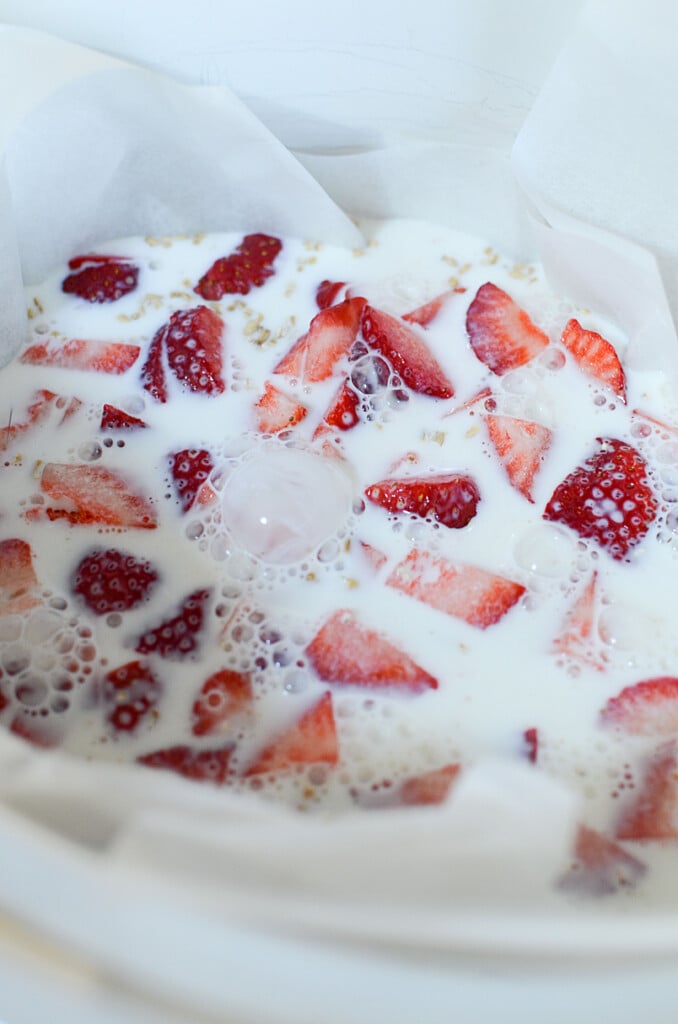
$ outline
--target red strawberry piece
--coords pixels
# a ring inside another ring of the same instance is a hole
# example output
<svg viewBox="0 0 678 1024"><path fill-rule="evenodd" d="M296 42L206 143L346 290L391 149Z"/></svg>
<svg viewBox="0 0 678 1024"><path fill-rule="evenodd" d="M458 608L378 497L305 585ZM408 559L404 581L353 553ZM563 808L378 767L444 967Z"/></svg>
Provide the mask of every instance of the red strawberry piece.
<svg viewBox="0 0 678 1024"><path fill-rule="evenodd" d="M109 404L104 404L102 412L100 427L101 430L119 430L140 429L144 428L148 425L141 419L125 412L118 408Z"/></svg>
<svg viewBox="0 0 678 1024"><path fill-rule="evenodd" d="M165 324L155 335L150 344L147 356L141 371L141 380L142 386L157 402L166 403L168 399L166 376L163 355L163 349L167 328Z"/></svg>
<svg viewBox="0 0 678 1024"><path fill-rule="evenodd" d="M346 286L346 282L335 282L326 279L319 284L316 293L316 302L319 309L325 309L332 306L336 303L341 292Z"/></svg>
<svg viewBox="0 0 678 1024"><path fill-rule="evenodd" d="M447 301L452 295L464 293L467 289L459 287L447 291L436 297L428 302L404 315L403 320L424 327L428 326L437 316Z"/></svg>
<svg viewBox="0 0 678 1024"><path fill-rule="evenodd" d="M428 396L446 399L452 397L454 393L453 386L426 344L413 327L390 315L366 305L362 314L361 327L363 337L368 344L386 358L407 387L414 391Z"/></svg>
<svg viewBox="0 0 678 1024"><path fill-rule="evenodd" d="M461 769L461 764L453 763L408 779L401 786L399 795L401 803L408 806L421 805L438 805L445 801Z"/></svg>
<svg viewBox="0 0 678 1024"><path fill-rule="evenodd" d="M538 423L508 416L487 414L485 418L491 444L502 462L512 485L532 503L532 488L535 477L551 444L552 434L549 429Z"/></svg>
<svg viewBox="0 0 678 1024"><path fill-rule="evenodd" d="M654 433L658 433L665 438L678 435L678 426L669 424L637 408L632 410L632 418L634 422L639 419L644 422L641 423L643 436L648 437L652 431L648 427L649 424L658 429Z"/></svg>
<svg viewBox="0 0 678 1024"><path fill-rule="evenodd" d="M339 748L334 717L331 693L325 693L319 701L308 710L286 731L276 738L262 750L247 770L245 776L289 770L299 765L321 763L335 765L339 759Z"/></svg>
<svg viewBox="0 0 678 1024"><path fill-rule="evenodd" d="M537 762L539 745L539 737L538 730L533 727L525 730L523 734L524 749L528 760L533 764Z"/></svg>
<svg viewBox="0 0 678 1024"><path fill-rule="evenodd" d="M606 658L600 648L599 637L596 626L599 599L597 573L594 572L566 614L560 633L553 641L553 650L571 659L591 666L600 671L604 670Z"/></svg>
<svg viewBox="0 0 678 1024"><path fill-rule="evenodd" d="M51 498L61 503L61 507L49 506L44 509L44 514L51 520L64 519L72 525L87 525L94 524L132 528L153 529L158 524L151 500L135 492L121 475L103 466L91 465L47 463L44 467L40 482L41 490ZM39 507L35 512L43 514Z"/></svg>
<svg viewBox="0 0 678 1024"><path fill-rule="evenodd" d="M62 292L73 294L90 302L97 303L106 303L116 301L137 288L139 269L131 260L120 257L91 254L74 258L69 261L69 269L74 272L67 276L62 283Z"/></svg>
<svg viewBox="0 0 678 1024"><path fill-rule="evenodd" d="M223 669L212 674L205 682L193 707L193 723L192 730L194 735L201 736L215 732L228 720L251 708L253 696L251 683L249 675L231 670Z"/></svg>
<svg viewBox="0 0 678 1024"><path fill-rule="evenodd" d="M365 495L372 502L393 513L408 513L423 519L431 519L449 528L457 529L465 527L476 514L480 495L477 485L471 477L461 474L439 474L426 477L397 478L384 479L366 488Z"/></svg>
<svg viewBox="0 0 678 1024"><path fill-rule="evenodd" d="M35 393L26 411L26 418L16 422L11 412L7 426L0 428L0 450L5 450L12 441L31 430L34 426L45 423L55 412L59 414L55 417L56 425L64 422L75 410L81 403L75 399L68 399L46 389L41 389Z"/></svg>
<svg viewBox="0 0 678 1024"><path fill-rule="evenodd" d="M210 453L204 449L185 449L169 455L170 470L176 492L183 513L188 512L194 505L214 466Z"/></svg>
<svg viewBox="0 0 678 1024"><path fill-rule="evenodd" d="M204 299L210 301L218 301L226 294L248 294L253 287L261 287L274 273L273 264L282 248L282 243L278 238L262 234L252 234L244 237L242 243L228 256L219 258L200 279L193 290Z"/></svg>
<svg viewBox="0 0 678 1024"><path fill-rule="evenodd" d="M611 726L627 734L644 735L672 735L678 733L678 678L669 676L648 679L624 688L617 696L610 699L601 712L601 721L604 725Z"/></svg>
<svg viewBox="0 0 678 1024"><path fill-rule="evenodd" d="M530 361L550 343L547 335L536 327L526 312L503 290L488 282L480 287L467 312L466 327L471 347L478 359L496 374L502 375Z"/></svg>
<svg viewBox="0 0 678 1024"><path fill-rule="evenodd" d="M0 615L19 614L28 611L42 602L38 591L39 583L33 565L32 547L26 542L16 537L0 541Z"/></svg>
<svg viewBox="0 0 678 1024"><path fill-rule="evenodd" d="M233 748L228 746L210 750L199 750L186 745L177 746L161 749L138 758L138 763L149 767L170 770L190 780L211 782L220 785L225 783L229 774L229 764Z"/></svg>
<svg viewBox="0 0 678 1024"><path fill-rule="evenodd" d="M20 362L32 365L45 365L58 368L82 370L118 375L130 369L139 357L140 347L133 344L76 339L63 340L56 338L30 345L21 355Z"/></svg>
<svg viewBox="0 0 678 1024"><path fill-rule="evenodd" d="M332 427L344 431L351 429L359 423L360 419L358 411L360 407L360 398L347 379L345 380L333 398L328 409L325 413L323 423Z"/></svg>
<svg viewBox="0 0 678 1024"><path fill-rule="evenodd" d="M622 811L615 830L616 838L624 840L653 840L678 839L678 758L676 752L676 743L675 739L664 744L657 749L646 764L640 784L629 804Z"/></svg>
<svg viewBox="0 0 678 1024"><path fill-rule="evenodd" d="M500 620L520 598L525 591L525 587L509 579L472 565L451 562L428 552L414 548L406 558L397 565L386 581L388 585L440 611L463 620L471 625L484 629Z"/></svg>
<svg viewBox="0 0 678 1024"><path fill-rule="evenodd" d="M104 703L110 707L107 719L116 732L133 732L141 721L157 704L160 693L159 683L148 666L138 660L127 663L111 671L104 677L102 694Z"/></svg>
<svg viewBox="0 0 678 1024"><path fill-rule="evenodd" d="M573 863L569 871L559 882L559 888L589 895L604 895L635 886L645 874L647 869L645 864L627 852L622 846L606 836L584 825L580 825L577 830Z"/></svg>
<svg viewBox="0 0 678 1024"><path fill-rule="evenodd" d="M135 650L142 654L156 654L169 659L181 659L193 656L199 645L198 637L204 627L205 607L211 595L211 589L201 589L190 594L182 604L177 615L163 621L157 626L145 632L136 645Z"/></svg>
<svg viewBox="0 0 678 1024"><path fill-rule="evenodd" d="M338 362L350 352L357 335L365 299L354 297L319 312L311 321L308 332L300 338L274 368L274 373L287 375L305 383L314 383L326 379L332 375Z"/></svg>
<svg viewBox="0 0 678 1024"><path fill-rule="evenodd" d="M306 648L306 654L315 672L323 681L335 684L349 684L372 687L397 687L415 692L438 687L438 681L417 664L398 647L380 633L362 626L350 610L339 610L330 617Z"/></svg>
<svg viewBox="0 0 678 1024"><path fill-rule="evenodd" d="M37 747L43 749L51 749L58 746L62 738L61 730L57 727L53 716L40 716L26 712L19 712L12 721L10 728L10 732Z"/></svg>
<svg viewBox="0 0 678 1024"><path fill-rule="evenodd" d="M296 426L307 414L307 408L285 394L267 380L264 387L264 392L254 405L257 429L262 432L274 434Z"/></svg>
<svg viewBox="0 0 678 1024"><path fill-rule="evenodd" d="M149 598L149 594L158 578L158 574L148 560L140 560L130 553L116 549L97 549L82 559L74 571L71 583L72 589L96 615L100 615L131 610Z"/></svg>
<svg viewBox="0 0 678 1024"><path fill-rule="evenodd" d="M626 385L624 372L616 351L612 345L598 333L583 329L577 320L573 318L566 325L562 333L561 342L573 357L584 373L598 380L615 392L622 402L626 402Z"/></svg>
<svg viewBox="0 0 678 1024"><path fill-rule="evenodd" d="M649 483L646 463L635 448L619 439L599 439L600 449L569 475L555 490L545 509L544 518L567 525L584 538L590 538L617 560L623 560L631 549L640 542L648 531L657 513L658 502Z"/></svg>
<svg viewBox="0 0 678 1024"><path fill-rule="evenodd" d="M169 366L177 379L186 389L213 397L225 391L225 384L222 375L222 340L224 332L224 323L218 315L204 305L173 313L168 323L162 328Z"/></svg>

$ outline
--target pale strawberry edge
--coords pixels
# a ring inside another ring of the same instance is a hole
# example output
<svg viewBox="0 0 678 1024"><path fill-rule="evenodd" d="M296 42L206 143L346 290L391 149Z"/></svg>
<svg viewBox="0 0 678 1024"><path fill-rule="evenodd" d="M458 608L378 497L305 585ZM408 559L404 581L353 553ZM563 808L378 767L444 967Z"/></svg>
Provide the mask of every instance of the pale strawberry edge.
<svg viewBox="0 0 678 1024"><path fill-rule="evenodd" d="M664 676L641 681L626 687L616 696L609 699L600 713L601 724L615 728L626 733L638 735L671 735L678 732L678 677Z"/></svg>
<svg viewBox="0 0 678 1024"><path fill-rule="evenodd" d="M207 735L216 731L229 719L251 708L253 697L250 675L227 669L222 669L212 674L203 685L192 709L192 731L195 736Z"/></svg>
<svg viewBox="0 0 678 1024"><path fill-rule="evenodd" d="M455 287L444 292L418 307L403 315L401 318L409 323L415 323L422 327L426 327L436 318L447 301L455 294L462 294L467 290L462 287Z"/></svg>
<svg viewBox="0 0 678 1024"><path fill-rule="evenodd" d="M558 887L569 892L604 896L617 892L621 889L634 887L647 872L647 866L612 838L581 823L576 830L572 862L570 868L559 880Z"/></svg>
<svg viewBox="0 0 678 1024"><path fill-rule="evenodd" d="M676 739L672 739L658 747L649 757L644 766L642 776L631 798L623 808L616 823L615 838L621 840L656 841L678 839L678 760Z"/></svg>
<svg viewBox="0 0 678 1024"><path fill-rule="evenodd" d="M584 373L598 380L612 390L622 402L626 403L626 381L621 362L613 345L596 332L584 329L576 319L572 318L568 321L561 335L561 342Z"/></svg>
<svg viewBox="0 0 678 1024"><path fill-rule="evenodd" d="M86 464L68 464L46 463L43 468L40 481L41 490L55 501L65 503L62 507L37 506L25 513L28 520L47 518L51 520L64 519L72 525L84 525L99 524L147 529L154 529L157 525L157 518L150 499L134 491L123 477L106 467Z"/></svg>
<svg viewBox="0 0 678 1024"><path fill-rule="evenodd" d="M313 670L323 682L338 685L404 689L415 693L438 688L438 681L403 651L382 634L362 625L350 609L338 609L321 627L307 646L305 652Z"/></svg>
<svg viewBox="0 0 678 1024"><path fill-rule="evenodd" d="M398 793L401 804L408 806L441 805L447 798L461 770L461 765L457 763L451 763L410 778L403 782Z"/></svg>
<svg viewBox="0 0 678 1024"><path fill-rule="evenodd" d="M331 694L327 691L322 697L282 734L272 740L258 755L244 773L245 777L256 775L287 771L300 765L311 764L326 764L332 766L339 762L339 748Z"/></svg>
<svg viewBox="0 0 678 1024"><path fill-rule="evenodd" d="M322 310L312 319L307 332L298 339L274 367L273 373L287 376L308 383L316 383L331 377L341 359L347 357L357 336L362 312L366 302L364 298L356 296Z"/></svg>
<svg viewBox="0 0 678 1024"><path fill-rule="evenodd" d="M599 589L598 573L594 571L584 585L567 611L559 633L552 642L552 649L556 654L560 654L582 663L587 664L599 671L603 671L607 660L605 653L600 650L599 635L595 627L599 597L598 593Z"/></svg>
<svg viewBox="0 0 678 1024"><path fill-rule="evenodd" d="M407 557L396 566L386 581L387 585L450 616L458 618L475 627L484 629L498 622L520 599L527 590L523 585L479 567L463 563L454 563L423 550L414 548Z"/></svg>
<svg viewBox="0 0 678 1024"><path fill-rule="evenodd" d="M10 538L0 542L0 615L19 614L28 611L42 602L38 592L39 582L33 566L33 552L29 543L19 538Z"/></svg>
<svg viewBox="0 0 678 1024"><path fill-rule="evenodd" d="M64 341L42 342L30 346L21 355L20 362L32 365L45 365L59 368L76 369L119 375L130 369L138 359L141 349L138 345L116 342L106 342L77 339L68 339Z"/></svg>
<svg viewBox="0 0 678 1024"><path fill-rule="evenodd" d="M366 304L361 315L361 329L364 340L371 348L376 350L388 361L407 387L416 392L432 398L447 399L454 396L454 386L434 356L425 340L416 330L417 325L413 325Z"/></svg>
<svg viewBox="0 0 678 1024"><path fill-rule="evenodd" d="M467 311L466 328L471 348L478 359L497 375L502 375L529 362L549 345L549 337L535 325L525 310L521 308L509 294L491 282L487 282L479 288Z"/></svg>
<svg viewBox="0 0 678 1024"><path fill-rule="evenodd" d="M286 394L270 382L266 380L263 393L254 404L255 423L258 430L263 433L279 433L295 426L303 420L309 411L305 406Z"/></svg>
<svg viewBox="0 0 678 1024"><path fill-rule="evenodd" d="M529 501L534 504L532 489L535 478L551 445L553 435L550 429L536 422L508 416L488 413L484 415L490 441L508 476L511 485Z"/></svg>

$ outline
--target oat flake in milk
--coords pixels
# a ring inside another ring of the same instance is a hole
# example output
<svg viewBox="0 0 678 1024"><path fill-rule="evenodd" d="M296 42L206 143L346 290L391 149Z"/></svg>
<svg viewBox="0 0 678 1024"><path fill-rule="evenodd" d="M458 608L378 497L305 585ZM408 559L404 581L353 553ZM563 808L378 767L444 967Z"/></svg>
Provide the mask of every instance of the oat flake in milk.
<svg viewBox="0 0 678 1024"><path fill-rule="evenodd" d="M0 716L5 727L39 746L59 746L87 758L130 761L278 799L300 808L382 814L389 806L442 802L467 767L489 753L517 758L580 789L584 800L573 880L599 891L647 883L647 868L678 836L678 648L672 618L678 551L678 412L663 376L625 368L626 340L617 327L549 292L538 267L511 264L484 242L429 225L404 222L363 225L371 242L359 252L259 234L122 240L77 257L27 294L30 328L27 344L3 374L0 431Z"/></svg>

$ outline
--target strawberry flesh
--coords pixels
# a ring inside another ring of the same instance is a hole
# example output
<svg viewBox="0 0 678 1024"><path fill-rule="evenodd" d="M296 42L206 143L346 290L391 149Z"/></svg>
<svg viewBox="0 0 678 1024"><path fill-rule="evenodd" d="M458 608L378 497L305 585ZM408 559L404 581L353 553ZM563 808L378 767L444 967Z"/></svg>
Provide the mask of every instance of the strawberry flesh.
<svg viewBox="0 0 678 1024"><path fill-rule="evenodd" d="M437 680L417 664L399 648L381 634L359 624L352 612L347 610L339 610L330 617L306 648L306 654L316 674L325 682L373 687L395 687L415 692L438 688Z"/></svg>
<svg viewBox="0 0 678 1024"><path fill-rule="evenodd" d="M456 529L465 527L476 514L480 495L477 485L471 477L460 474L440 474L435 476L397 479L393 478L382 480L368 487L364 493L369 500L392 513L408 513L423 519L431 519L447 528Z"/></svg>
<svg viewBox="0 0 678 1024"><path fill-rule="evenodd" d="M616 351L612 345L598 333L583 329L577 320L573 318L566 325L562 333L561 342L573 357L584 373L598 380L612 390L622 402L626 402L626 385L624 372Z"/></svg>
<svg viewBox="0 0 678 1024"><path fill-rule="evenodd" d="M165 343L169 367L181 385L188 390L213 397L224 392L225 384L222 375L222 339L224 332L224 323L218 315L204 305L173 313L164 329L163 339Z"/></svg>
<svg viewBox="0 0 678 1024"><path fill-rule="evenodd" d="M33 565L33 554L30 544L18 538L10 538L0 542L0 615L21 614L40 604L39 583Z"/></svg>
<svg viewBox="0 0 678 1024"><path fill-rule="evenodd" d="M177 615L163 621L156 627L146 631L136 644L135 649L140 654L156 654L172 660L193 657L199 646L199 635L203 629L205 614L205 607L211 595L211 589L200 589L190 594L183 603Z"/></svg>
<svg viewBox="0 0 678 1024"><path fill-rule="evenodd" d="M335 282L326 279L319 284L316 293L316 303L319 309L323 310L334 305L339 295L346 285L346 282Z"/></svg>
<svg viewBox="0 0 678 1024"><path fill-rule="evenodd" d="M617 729L626 734L641 735L672 735L678 732L678 677L665 676L648 679L624 688L617 696L610 699L602 709L600 717L603 724Z"/></svg>
<svg viewBox="0 0 678 1024"><path fill-rule="evenodd" d="M506 471L512 486L520 492L528 501L533 502L532 489L534 481L552 441L552 434L549 429L538 423L508 416L488 414L484 417L491 443Z"/></svg>
<svg viewBox="0 0 678 1024"><path fill-rule="evenodd" d="M539 742L539 735L538 731L534 726L525 730L523 734L523 740L525 753L527 758L530 763L535 764L538 758Z"/></svg>
<svg viewBox="0 0 678 1024"><path fill-rule="evenodd" d="M353 297L319 312L311 321L308 332L297 340L292 347L274 368L274 373L289 376L305 383L315 383L328 378L334 373L337 363L344 357L348 356L358 333L362 311L366 301L360 297Z"/></svg>
<svg viewBox="0 0 678 1024"><path fill-rule="evenodd" d="M455 294L460 294L465 292L466 288L454 288L445 292L426 303L404 315L402 319L410 323L415 323L423 327L428 326L438 315L443 307L451 296Z"/></svg>
<svg viewBox="0 0 678 1024"><path fill-rule="evenodd" d="M264 433L274 434L295 427L306 415L308 410L302 404L297 402L267 381L264 387L264 391L254 406L257 429Z"/></svg>
<svg viewBox="0 0 678 1024"><path fill-rule="evenodd" d="M210 782L220 785L225 783L229 774L229 764L233 748L229 746L208 750L196 749L187 745L177 745L152 752L138 758L138 763L149 767L170 770L192 781Z"/></svg>
<svg viewBox="0 0 678 1024"><path fill-rule="evenodd" d="M211 455L206 449L185 449L169 455L170 470L176 494L184 514L190 510L194 505L201 489L205 484L214 467Z"/></svg>
<svg viewBox="0 0 678 1024"><path fill-rule="evenodd" d="M250 675L232 670L224 669L212 674L202 686L200 693L193 706L192 717L193 721L192 730L194 735L199 736L214 733L230 719L251 708L253 697Z"/></svg>
<svg viewBox="0 0 678 1024"><path fill-rule="evenodd" d="M146 601L159 575L149 561L138 559L130 553L116 549L97 549L80 561L73 574L72 589L96 615L100 615L131 610Z"/></svg>
<svg viewBox="0 0 678 1024"><path fill-rule="evenodd" d="M360 405L360 398L347 379L345 380L333 398L324 416L324 423L339 430L345 431L354 428L360 421L359 411Z"/></svg>
<svg viewBox="0 0 678 1024"><path fill-rule="evenodd" d="M644 863L630 854L618 843L604 835L586 826L580 825L577 830L573 862L571 868L559 883L559 888L576 893L600 896L611 894L636 885L646 873L647 869Z"/></svg>
<svg viewBox="0 0 678 1024"><path fill-rule="evenodd" d="M50 339L49 341L36 343L28 347L21 355L20 362L31 365L43 365L66 369L84 370L115 375L119 375L131 368L139 357L140 347L132 344L76 339Z"/></svg>
<svg viewBox="0 0 678 1024"><path fill-rule="evenodd" d="M415 330L402 320L366 305L362 314L361 329L363 337L368 344L386 358L407 387L416 392L427 396L446 399L454 395L453 386L424 341Z"/></svg>
<svg viewBox="0 0 678 1024"><path fill-rule="evenodd" d="M337 764L339 759L339 748L334 717L331 694L325 693L319 701L307 711L285 732L276 738L262 750L246 772L246 776L283 771L292 769L299 765L322 763L332 765Z"/></svg>
<svg viewBox="0 0 678 1024"><path fill-rule="evenodd" d="M439 805L445 801L461 769L461 765L453 763L408 779L402 784L399 794L400 801L403 805L414 806Z"/></svg>
<svg viewBox="0 0 678 1024"><path fill-rule="evenodd" d="M127 663L109 672L104 678L102 690L103 703L109 708L107 720L116 732L131 732L135 730L143 718L148 715L157 704L160 693L159 683L147 665L138 660Z"/></svg>
<svg viewBox="0 0 678 1024"><path fill-rule="evenodd" d="M125 412L118 408L109 404L104 404L100 424L100 430L130 430L146 428L147 424L143 420Z"/></svg>
<svg viewBox="0 0 678 1024"><path fill-rule="evenodd" d="M440 611L463 620L470 625L483 629L498 622L516 603L525 592L525 586L476 566L452 562L415 547L403 561L398 564L387 579L386 584Z"/></svg>
<svg viewBox="0 0 678 1024"><path fill-rule="evenodd" d="M601 448L569 475L555 490L543 514L545 519L565 524L574 530L583 538L591 539L617 560L624 560L630 550L644 538L657 514L658 502L650 485L645 461L634 447L617 439L598 439Z"/></svg>
<svg viewBox="0 0 678 1024"><path fill-rule="evenodd" d="M120 257L97 255L87 255L73 258L69 262L69 269L73 272L62 281L62 292L72 294L93 303L108 303L116 301L136 289L138 281L139 269L132 261Z"/></svg>
<svg viewBox="0 0 678 1024"><path fill-rule="evenodd" d="M72 525L90 525L95 524L147 529L154 529L157 524L155 512L149 499L133 491L125 479L117 473L102 466L83 464L63 464L49 463L44 466L40 483L41 490L51 498L62 503L61 507L47 506L43 513L52 521L64 519ZM40 506L36 511L41 515L43 510Z"/></svg>
<svg viewBox="0 0 678 1024"><path fill-rule="evenodd" d="M282 243L278 238L259 233L245 236L242 242L232 254L217 260L201 278L193 290L204 299L210 301L218 301L226 294L248 294L253 287L261 287L274 273L273 264L282 248Z"/></svg>
<svg viewBox="0 0 678 1024"><path fill-rule="evenodd" d="M471 347L477 358L496 374L502 375L530 361L550 343L547 335L534 324L527 313L503 290L489 282L480 287L467 312L466 327Z"/></svg>
<svg viewBox="0 0 678 1024"><path fill-rule="evenodd" d="M645 766L643 777L629 805L624 808L617 823L615 834L617 839L628 840L678 840L678 761L675 738L659 747L650 758Z"/></svg>
<svg viewBox="0 0 678 1024"><path fill-rule="evenodd" d="M594 572L567 612L560 632L553 642L554 651L582 664L587 664L601 672L605 667L606 656L600 651L599 635L595 627L599 600L598 595L598 574Z"/></svg>

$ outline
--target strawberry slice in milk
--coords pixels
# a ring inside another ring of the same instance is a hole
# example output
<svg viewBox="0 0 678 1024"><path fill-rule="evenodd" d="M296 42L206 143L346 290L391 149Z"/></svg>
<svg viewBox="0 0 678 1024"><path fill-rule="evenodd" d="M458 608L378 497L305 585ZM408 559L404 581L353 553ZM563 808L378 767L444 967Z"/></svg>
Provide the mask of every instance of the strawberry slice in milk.
<svg viewBox="0 0 678 1024"><path fill-rule="evenodd" d="M515 265L468 236L411 221L370 225L370 243L356 251L259 232L170 239L128 239L75 258L27 295L30 317L27 344L3 374L0 434L0 723L37 745L59 745L88 759L124 760L308 809L369 813L385 806L435 808L454 797L458 777L486 754L511 757L580 791L580 825L572 868L561 887L600 893L652 882L652 861L677 834L675 803L678 654L672 619L678 539L678 449L664 376L627 366L624 328L551 296L538 268Z"/></svg>

